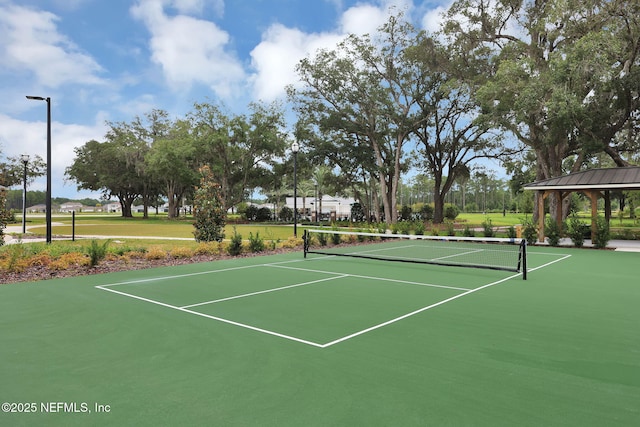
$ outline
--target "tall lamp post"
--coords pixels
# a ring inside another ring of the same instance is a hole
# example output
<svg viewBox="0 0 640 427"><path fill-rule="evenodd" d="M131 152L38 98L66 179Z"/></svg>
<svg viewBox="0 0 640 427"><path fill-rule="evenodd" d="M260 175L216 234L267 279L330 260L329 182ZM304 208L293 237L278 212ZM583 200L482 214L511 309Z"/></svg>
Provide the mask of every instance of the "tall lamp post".
<svg viewBox="0 0 640 427"><path fill-rule="evenodd" d="M299 144L296 142L294 142L291 147L291 149L294 155L294 237L297 237L297 154L299 150Z"/></svg>
<svg viewBox="0 0 640 427"><path fill-rule="evenodd" d="M46 242L49 244L52 240L52 222L51 217L52 213L51 198L51 101L50 97L26 96L27 99L34 100L45 101L47 104L47 173L46 196Z"/></svg>
<svg viewBox="0 0 640 427"><path fill-rule="evenodd" d="M23 189L22 212L22 234L26 234L26 205L27 183L27 167L29 160L29 155L23 154L21 156L21 160L24 166L23 171Z"/></svg>
<svg viewBox="0 0 640 427"><path fill-rule="evenodd" d="M314 186L314 192L315 204L314 209L315 207L315 213L316 223L320 224L320 220L318 214L319 216L318 209L318 204L320 203L319 199L318 190L318 186L317 182Z"/></svg>

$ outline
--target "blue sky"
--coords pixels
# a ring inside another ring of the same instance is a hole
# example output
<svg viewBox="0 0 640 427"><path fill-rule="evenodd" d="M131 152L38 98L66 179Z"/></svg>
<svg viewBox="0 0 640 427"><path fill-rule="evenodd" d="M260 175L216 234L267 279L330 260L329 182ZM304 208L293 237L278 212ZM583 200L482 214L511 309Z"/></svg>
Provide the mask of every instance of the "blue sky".
<svg viewBox="0 0 640 427"><path fill-rule="evenodd" d="M73 162L73 149L92 139L102 140L106 130L105 121L129 121L155 108L167 110L173 117L183 116L196 101L222 102L234 113L241 114L250 101L260 100L268 102L284 98L284 86L297 83L293 67L301 59L320 48L331 48L349 33L361 34L371 32L384 22L391 6L405 10L417 26L435 30L439 24L438 14L446 8L448 1L387 0L22 0L0 0L0 117L0 151L3 157L24 154L46 156L46 103L25 99L26 94L52 98L53 197L99 197L98 193L78 192L74 182L64 182L64 169ZM29 189L45 191L44 179L38 179Z"/></svg>

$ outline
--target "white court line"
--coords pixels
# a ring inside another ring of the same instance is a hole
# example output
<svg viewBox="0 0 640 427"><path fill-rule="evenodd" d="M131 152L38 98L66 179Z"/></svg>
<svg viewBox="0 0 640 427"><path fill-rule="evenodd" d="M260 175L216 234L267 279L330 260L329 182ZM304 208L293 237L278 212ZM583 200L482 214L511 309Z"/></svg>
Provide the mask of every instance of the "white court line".
<svg viewBox="0 0 640 427"><path fill-rule="evenodd" d="M122 282L118 282L109 284L101 285L99 286L106 287L125 285L130 284L145 283L169 279L174 279L178 278L189 277L208 274L221 272L238 270L258 267L263 265L258 264L256 265L243 266L237 267L233 267L217 270L210 270L198 272L167 276L163 276L143 279Z"/></svg>
<svg viewBox="0 0 640 427"><path fill-rule="evenodd" d="M396 283L415 285L430 287L449 289L463 291L467 291L471 289L467 288L455 287L450 286L440 285L418 282L408 281L396 279L367 276L350 274L342 273L320 270L316 270L297 267L292 267L277 265L265 265L265 266L310 272L340 275L371 280L386 281Z"/></svg>
<svg viewBox="0 0 640 427"><path fill-rule="evenodd" d="M290 340L317 347L322 348L324 345L311 341L302 339L268 330L241 323L218 317L209 315L184 308L175 306L157 301L108 288L98 285L96 288L128 297L159 305L168 308L207 318L240 327Z"/></svg>
<svg viewBox="0 0 640 427"><path fill-rule="evenodd" d="M107 284L99 286L107 287L131 284L145 283L162 280L196 276L229 271L239 270L258 267L276 266L281 264L302 262L306 259L297 259L295 260L291 260L275 262L276 263L250 265L246 266L232 267L216 270L208 270L199 272L189 273L167 276L162 276L150 278Z"/></svg>
<svg viewBox="0 0 640 427"><path fill-rule="evenodd" d="M339 343L358 336L397 322L441 305L470 294L489 287L520 276L520 274L516 274L505 278L485 285L478 288L472 289L444 300L438 302L398 317L346 336L324 344L320 347L326 348Z"/></svg>
<svg viewBox="0 0 640 427"><path fill-rule="evenodd" d="M563 257L552 261L537 267L533 268L528 268L527 271L528 272L537 270L541 268L546 267L553 264L571 257L571 255L569 254L564 254L565 255ZM544 255L550 255L552 254L548 253ZM554 254L557 255L563 255L563 254Z"/></svg>
<svg viewBox="0 0 640 427"><path fill-rule="evenodd" d="M108 285L99 285L94 287L99 289L180 311L248 329L259 332L320 348L326 348L394 323L423 312L447 303L470 294L520 276L520 274L516 274L477 288L468 290L462 293L398 317L351 334L323 344L295 337L237 322L187 309L183 307L179 307L142 297L115 290L108 287L120 284L145 282L155 280L161 280L162 278L125 282ZM287 261L270 264L265 264L249 266L182 275L170 276L164 278L173 278L203 274L221 271L236 270L258 266L269 266L285 268L300 269L293 267L281 267L281 264L292 262L300 262L300 260ZM442 287L438 285L432 285L389 279L384 279L365 276L349 275L345 275L348 276L371 279L384 280L429 286ZM566 259L572 255L565 255L558 259L534 268L528 269L528 271L534 271ZM324 271L301 269L300 270L319 272ZM323 272L329 274L335 274L339 275L343 273ZM453 289L466 290L463 288L457 288L447 287ZM330 256L321 258L332 258Z"/></svg>
<svg viewBox="0 0 640 427"><path fill-rule="evenodd" d="M184 306L179 307L181 308L189 308L221 302L252 296L262 294L283 290L298 287L341 278L349 276L345 274L345 275L326 278L297 284L259 291L223 298L221 299L208 301Z"/></svg>
<svg viewBox="0 0 640 427"><path fill-rule="evenodd" d="M467 251L466 252L455 254L450 255L436 258L431 259L433 260L441 260L459 256L462 256L474 253L483 252L483 250L479 249L475 250Z"/></svg>

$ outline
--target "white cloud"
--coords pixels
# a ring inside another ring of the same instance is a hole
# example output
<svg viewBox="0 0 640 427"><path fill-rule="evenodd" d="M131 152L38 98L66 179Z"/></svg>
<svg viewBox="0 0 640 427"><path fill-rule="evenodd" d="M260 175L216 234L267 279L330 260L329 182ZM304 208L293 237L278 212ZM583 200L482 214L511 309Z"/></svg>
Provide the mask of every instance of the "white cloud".
<svg viewBox="0 0 640 427"><path fill-rule="evenodd" d="M448 10L449 6L439 6L426 12L421 20L422 28L432 33L440 30L443 20L443 16Z"/></svg>
<svg viewBox="0 0 640 427"><path fill-rule="evenodd" d="M273 24L263 33L261 42L251 51L252 65L255 71L251 79L253 86L254 97L266 101L271 101L284 95L285 87L291 84L295 85L299 82L295 69L300 60L308 56L312 56L319 48L332 49L349 34L356 34L361 35L374 32L387 21L390 13L395 13L399 10L410 10L411 0L384 0L380 6L365 4L359 4L346 10L340 17L333 32L307 34L297 29L285 27L281 24Z"/></svg>
<svg viewBox="0 0 640 427"><path fill-rule="evenodd" d="M339 34L306 34L296 29L288 28L280 24L274 24L264 33L262 42L251 51L252 63L257 73L252 78L254 86L254 94L255 98L266 101L271 101L284 94L284 88L289 84L294 83L298 80L295 71L295 66L299 61L310 53L322 48L329 48L334 46L344 37Z"/></svg>
<svg viewBox="0 0 640 427"><path fill-rule="evenodd" d="M104 83L98 75L102 70L101 66L90 56L80 51L78 47L64 35L59 33L57 27L58 17L51 13L9 4L5 6L0 6L0 69L31 73L36 76L37 84L46 87L55 87L66 84L99 84Z"/></svg>
<svg viewBox="0 0 640 427"><path fill-rule="evenodd" d="M72 164L75 157L74 148L81 146L91 139L102 140L107 130L104 124L104 117L101 113L95 117L95 123L91 125L64 124L56 121L52 121L52 192L54 197L61 195L63 191L65 168ZM46 162L46 122L28 122L16 119L0 113L0 150L3 156L9 157L24 154L32 156L38 155ZM40 178L29 189L42 191L46 189L46 179Z"/></svg>
<svg viewBox="0 0 640 427"><path fill-rule="evenodd" d="M150 47L153 61L161 66L166 80L174 90L188 89L194 84L206 84L219 96L226 98L232 96L234 92L245 80L245 74L241 63L235 55L226 50L229 40L229 35L211 22L184 15L168 16L164 10L164 2L160 0L143 0L131 9L133 16L143 21L151 33ZM171 2L174 6L179 3L180 10L191 10L196 2L182 0Z"/></svg>

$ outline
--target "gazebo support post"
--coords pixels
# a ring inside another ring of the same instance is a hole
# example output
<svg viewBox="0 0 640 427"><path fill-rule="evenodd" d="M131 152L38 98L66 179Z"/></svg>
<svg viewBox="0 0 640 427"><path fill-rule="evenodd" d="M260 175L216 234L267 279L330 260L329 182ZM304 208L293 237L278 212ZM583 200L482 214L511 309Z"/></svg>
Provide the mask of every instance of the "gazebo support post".
<svg viewBox="0 0 640 427"><path fill-rule="evenodd" d="M544 231L545 215L544 202L549 193L543 190L538 192L539 195L538 200L538 241L542 243L545 239L545 229Z"/></svg>

